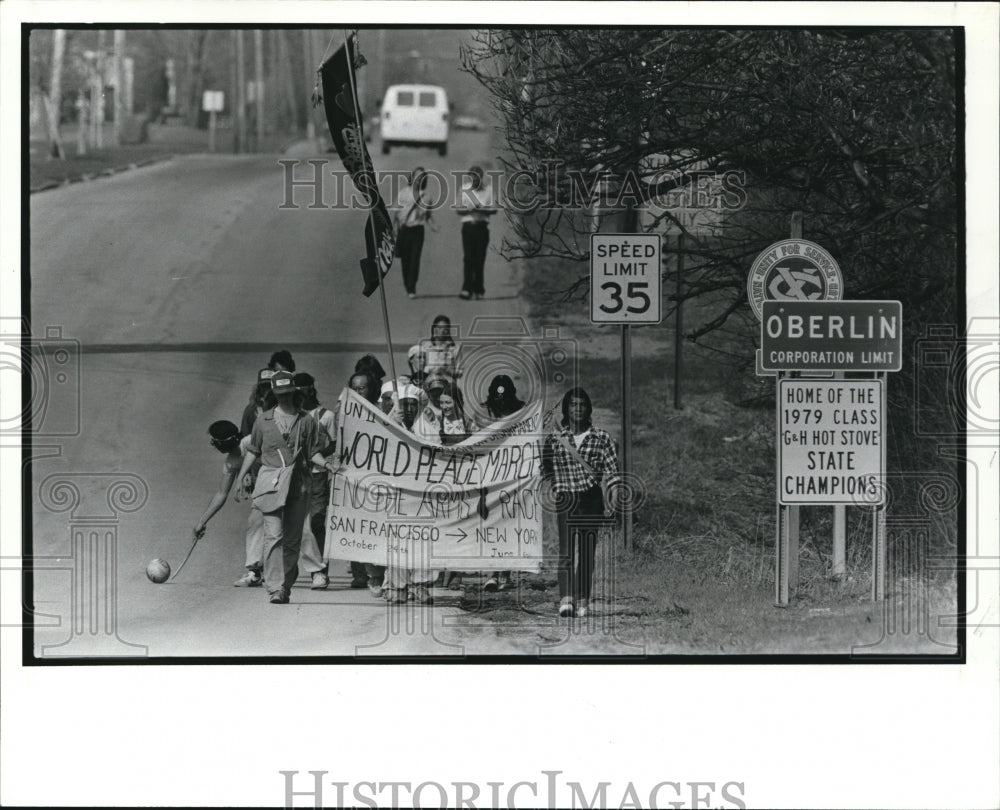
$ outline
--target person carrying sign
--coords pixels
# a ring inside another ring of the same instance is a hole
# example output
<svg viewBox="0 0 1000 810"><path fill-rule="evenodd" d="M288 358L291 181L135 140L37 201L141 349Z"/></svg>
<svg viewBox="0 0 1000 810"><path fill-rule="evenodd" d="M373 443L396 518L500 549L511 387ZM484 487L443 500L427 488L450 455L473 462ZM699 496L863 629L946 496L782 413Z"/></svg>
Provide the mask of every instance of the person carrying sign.
<svg viewBox="0 0 1000 810"><path fill-rule="evenodd" d="M490 418L494 420L505 419L515 414L526 404L518 398L515 384L509 375L500 374L494 376L491 381L486 399L482 404ZM505 590L512 587L511 572L507 571L496 571L486 577L483 586L483 590L490 592L498 590Z"/></svg>
<svg viewBox="0 0 1000 810"><path fill-rule="evenodd" d="M389 603L402 603L411 599L428 605L432 600L428 587L434 582L437 572L422 568L404 568L390 564L385 571L383 587L383 596ZM400 401L397 408L390 414L390 418L402 425L408 432L415 433L415 423L419 415L423 401L423 391L414 385L410 384L402 387L399 394Z"/></svg>
<svg viewBox="0 0 1000 810"><path fill-rule="evenodd" d="M583 388L572 388L562 398L562 426L545 438L542 456L542 476L550 484L557 499L557 519L559 538L559 580L560 598L559 615L584 617L588 614L592 583L598 530L607 517L604 492L620 484L620 476L616 447L608 433L592 425L591 418L593 409L589 395Z"/></svg>

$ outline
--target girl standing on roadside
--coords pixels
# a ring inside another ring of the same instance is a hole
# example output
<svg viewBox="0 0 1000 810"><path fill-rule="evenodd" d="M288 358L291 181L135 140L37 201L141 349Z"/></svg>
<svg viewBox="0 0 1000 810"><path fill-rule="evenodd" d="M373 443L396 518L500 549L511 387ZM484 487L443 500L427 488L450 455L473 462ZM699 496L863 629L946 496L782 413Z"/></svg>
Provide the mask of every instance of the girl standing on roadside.
<svg viewBox="0 0 1000 810"><path fill-rule="evenodd" d="M545 439L542 457L542 476L549 481L558 500L557 517L559 540L559 572L558 577L561 599L558 614L563 617L586 617L589 609L598 531L607 514L602 483L609 487L618 485L620 478L616 446L608 433L592 425L591 417L593 409L589 395L583 388L572 388L562 398L562 426Z"/></svg>

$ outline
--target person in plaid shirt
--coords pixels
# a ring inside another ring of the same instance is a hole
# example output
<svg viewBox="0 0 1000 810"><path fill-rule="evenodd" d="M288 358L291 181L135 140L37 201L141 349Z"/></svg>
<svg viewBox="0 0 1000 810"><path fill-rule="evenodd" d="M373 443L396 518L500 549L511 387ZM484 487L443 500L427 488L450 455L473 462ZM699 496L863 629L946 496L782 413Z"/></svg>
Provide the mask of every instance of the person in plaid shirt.
<svg viewBox="0 0 1000 810"><path fill-rule="evenodd" d="M558 615L584 617L588 615L598 530L606 515L602 484L610 488L618 484L620 479L616 446L607 432L592 425L591 418L593 407L589 396L583 388L573 388L564 395L561 406L563 415L562 426L544 440L541 472L558 498L557 517L559 540L559 559L558 578L561 598Z"/></svg>

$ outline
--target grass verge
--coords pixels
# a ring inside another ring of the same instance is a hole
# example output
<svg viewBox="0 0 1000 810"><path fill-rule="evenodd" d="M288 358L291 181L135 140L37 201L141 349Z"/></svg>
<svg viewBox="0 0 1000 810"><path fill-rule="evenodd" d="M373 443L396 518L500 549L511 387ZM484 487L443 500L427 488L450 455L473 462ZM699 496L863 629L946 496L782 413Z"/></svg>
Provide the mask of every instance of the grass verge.
<svg viewBox="0 0 1000 810"><path fill-rule="evenodd" d="M926 632L898 633L898 616L920 612L925 627L956 610L954 569L894 577L887 602L871 602L871 512L848 508L846 576L832 578L832 508L808 507L801 510L799 587L792 605L783 610L774 607L775 515L775 417L772 397L745 395L754 388L774 395L770 379L759 384L735 336L732 354L689 343L684 345L683 409L673 408L673 325L666 317L663 324L634 330L632 373L633 469L644 484L645 497L636 514L632 548L623 549L620 536L605 539L603 561L595 575L598 613L615 617L615 633L649 654L889 653L893 651L951 654L955 631ZM620 346L617 327L596 327L589 322L586 301L564 302L559 294L588 269L579 263L537 259L525 268L523 294L529 302L535 334L554 325L578 344L580 381L595 402L595 423L620 435L621 393ZM534 615L553 614L558 597L552 570L531 580L521 593L467 598L466 609L488 608L488 616L503 618L520 609ZM947 519L936 522L931 547L954 546L954 523ZM546 530L546 554L555 554L554 532ZM684 316L696 320L700 312L693 303Z"/></svg>

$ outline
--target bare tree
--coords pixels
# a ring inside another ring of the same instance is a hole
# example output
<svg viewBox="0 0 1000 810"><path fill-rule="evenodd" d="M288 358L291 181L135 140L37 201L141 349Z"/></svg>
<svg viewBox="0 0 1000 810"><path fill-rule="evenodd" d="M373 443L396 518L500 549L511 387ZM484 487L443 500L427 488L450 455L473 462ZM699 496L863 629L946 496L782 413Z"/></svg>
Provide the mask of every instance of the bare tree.
<svg viewBox="0 0 1000 810"><path fill-rule="evenodd" d="M48 95L43 97L46 108L48 124L51 156L61 159L66 158L60 135L60 126L62 95L62 79L66 37L66 32L62 29L55 29L53 33L53 45L51 71L51 75Z"/></svg>
<svg viewBox="0 0 1000 810"><path fill-rule="evenodd" d="M187 32L186 70L185 75L186 84L182 96L186 100L185 121L188 126L197 126L200 114L202 93L205 88L204 79L204 66L207 45L211 31L207 29L200 29Z"/></svg>
<svg viewBox="0 0 1000 810"><path fill-rule="evenodd" d="M687 334L694 339L713 331L737 313L745 315L745 280L752 258L769 243L787 236L789 211L805 211L808 237L828 247L845 267L848 297L895 297L912 306L940 307L955 283L957 223L955 43L952 31L931 29L763 30L561 29L556 30L481 30L462 52L463 66L485 87L501 122L509 149L504 168L530 178L519 190L541 204L535 212L509 215L514 235L502 248L508 258L552 256L586 261L598 192L612 192L604 206L624 210L631 202L675 196L690 200L700 192L701 172L739 179L716 202L723 225L711 233L688 232L684 298L712 299L714 312ZM651 230L669 222L682 233L688 227L669 204L658 208ZM660 158L655 173L647 168L651 154Z"/></svg>

